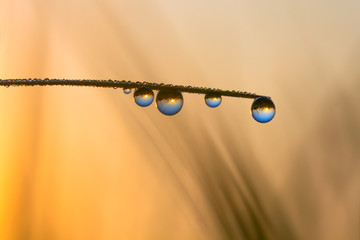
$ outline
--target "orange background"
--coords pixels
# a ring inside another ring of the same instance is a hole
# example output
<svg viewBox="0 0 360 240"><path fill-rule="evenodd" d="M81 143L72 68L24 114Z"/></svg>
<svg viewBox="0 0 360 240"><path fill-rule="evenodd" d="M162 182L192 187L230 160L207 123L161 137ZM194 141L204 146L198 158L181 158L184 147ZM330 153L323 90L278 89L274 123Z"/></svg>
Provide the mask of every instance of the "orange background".
<svg viewBox="0 0 360 240"><path fill-rule="evenodd" d="M257 124L249 114L251 100L224 97L221 106L216 109L207 108L201 95L184 94L184 107L178 115L169 118L158 112L154 104L147 108L136 107L131 98L119 89L78 88L74 87L13 87L0 89L0 239L237 239L241 238L262 239L253 223L255 215L265 235L272 239L357 239L359 226L360 174L359 170L360 116L359 111L360 3L355 1L284 1L207 1L78 0L0 0L0 78L113 79L178 84L254 92L271 96L277 106L277 114L270 124Z"/></svg>

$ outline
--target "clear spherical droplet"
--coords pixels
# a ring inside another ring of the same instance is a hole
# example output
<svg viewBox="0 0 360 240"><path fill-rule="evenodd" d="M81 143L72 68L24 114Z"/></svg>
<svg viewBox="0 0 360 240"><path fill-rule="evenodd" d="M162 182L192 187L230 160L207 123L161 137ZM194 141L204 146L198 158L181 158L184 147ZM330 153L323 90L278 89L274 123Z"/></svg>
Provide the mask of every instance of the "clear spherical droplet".
<svg viewBox="0 0 360 240"><path fill-rule="evenodd" d="M256 98L252 104L251 109L252 117L258 122L262 123L266 123L272 120L275 114L275 106L271 98L265 97L258 97L260 98Z"/></svg>
<svg viewBox="0 0 360 240"><path fill-rule="evenodd" d="M213 108L217 107L221 104L222 100L222 99L221 95L214 93L209 93L205 95L205 102L209 107Z"/></svg>
<svg viewBox="0 0 360 240"><path fill-rule="evenodd" d="M142 107L146 107L150 105L153 101L154 97L154 95L153 91L149 88L145 87L142 87L138 89L134 92L134 99L136 104Z"/></svg>
<svg viewBox="0 0 360 240"><path fill-rule="evenodd" d="M177 114L182 108L183 104L183 98L182 93L177 91L171 90L160 90L157 95L156 100L156 104L159 111L164 114L169 116Z"/></svg>
<svg viewBox="0 0 360 240"><path fill-rule="evenodd" d="M130 94L131 93L131 89L129 88L124 88L123 90L125 94Z"/></svg>

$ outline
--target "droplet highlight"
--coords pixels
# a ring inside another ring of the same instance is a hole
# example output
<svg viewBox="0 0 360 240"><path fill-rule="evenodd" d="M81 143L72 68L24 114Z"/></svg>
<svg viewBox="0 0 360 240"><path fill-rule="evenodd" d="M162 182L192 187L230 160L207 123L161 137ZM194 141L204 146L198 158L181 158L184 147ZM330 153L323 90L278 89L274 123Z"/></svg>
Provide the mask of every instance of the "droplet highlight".
<svg viewBox="0 0 360 240"><path fill-rule="evenodd" d="M221 103L222 102L222 98L221 95L213 93L209 93L205 95L205 102L207 105L208 106L212 108L218 107Z"/></svg>
<svg viewBox="0 0 360 240"><path fill-rule="evenodd" d="M149 88L145 87L140 87L142 88L138 88L134 93L134 99L136 104L142 107L146 107L150 105L153 101L154 99L154 95L153 91Z"/></svg>
<svg viewBox="0 0 360 240"><path fill-rule="evenodd" d="M252 104L251 109L252 117L258 122L262 123L266 123L270 121L274 118L275 114L275 106L271 98L267 97L258 97L260 98L256 98Z"/></svg>
<svg viewBox="0 0 360 240"><path fill-rule="evenodd" d="M130 94L131 92L131 88L124 88L123 91L125 94Z"/></svg>
<svg viewBox="0 0 360 240"><path fill-rule="evenodd" d="M165 115L169 116L177 114L182 108L183 106L183 98L182 93L177 91L171 90L160 90L157 95L156 100L156 104L159 111Z"/></svg>

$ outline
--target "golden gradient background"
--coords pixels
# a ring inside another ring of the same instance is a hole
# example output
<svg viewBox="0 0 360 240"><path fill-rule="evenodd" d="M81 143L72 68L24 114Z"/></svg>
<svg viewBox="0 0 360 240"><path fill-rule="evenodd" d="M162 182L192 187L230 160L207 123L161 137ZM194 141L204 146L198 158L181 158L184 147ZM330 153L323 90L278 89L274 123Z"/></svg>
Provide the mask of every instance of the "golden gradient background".
<svg viewBox="0 0 360 240"><path fill-rule="evenodd" d="M288 1L239 1L185 0L181 1L107 0L0 0L0 78L34 78L109 79L156 82L241 90L272 96L277 108L277 115L270 124L257 124L249 114L251 100L226 98L217 110L205 106L203 96L184 94L184 107L178 115L168 118L158 112L154 104L147 108L139 108L119 89L106 89L63 87L0 88L0 239L208 239L255 239L356 240L359 236L360 173L359 169L360 123L359 103L360 77L360 2L348 0Z"/></svg>

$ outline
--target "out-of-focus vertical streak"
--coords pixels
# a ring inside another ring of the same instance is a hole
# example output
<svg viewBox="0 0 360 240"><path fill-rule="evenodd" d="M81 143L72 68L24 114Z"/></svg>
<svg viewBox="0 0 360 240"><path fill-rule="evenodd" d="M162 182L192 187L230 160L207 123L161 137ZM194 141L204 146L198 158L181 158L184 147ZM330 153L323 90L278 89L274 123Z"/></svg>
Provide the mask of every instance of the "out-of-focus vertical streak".
<svg viewBox="0 0 360 240"><path fill-rule="evenodd" d="M36 185L37 173L39 165L39 152L42 144L40 139L41 135L42 113L42 89L37 89L29 94L25 94L28 99L30 99L29 104L23 105L16 103L7 103L10 107L21 108L28 113L25 119L21 117L19 122L14 122L9 126L12 130L13 134L18 137L13 144L13 148L9 156L4 159L9 164L11 171L6 182L13 183L8 188L18 189L5 197L10 205L18 205L8 215L11 226L9 226L9 239L25 239L34 237L34 222L35 224L34 212L35 202L40 200L36 195ZM47 73L47 59L49 39L47 30L51 22L50 1L38 1L34 0L30 2L26 1L14 1L3 3L3 8L9 11L4 20L7 24L6 28L7 36L2 36L3 40L9 43L10 49L4 50L12 53L7 55L9 63L4 65L10 69L2 68L1 76L7 76L18 77L27 75L27 77L44 77ZM14 218L9 217L13 214ZM18 39L26 39L26 41Z"/></svg>
<svg viewBox="0 0 360 240"><path fill-rule="evenodd" d="M156 80L156 75L153 70L150 66L151 59L147 58L143 51L144 51L143 47L139 43L139 39L136 38L131 29L131 25L126 24L122 14L115 14L113 8L117 6L113 6L114 3L110 3L107 1L92 0L95 7L94 10L98 11L98 12L105 21L106 24L108 25L118 41L118 44L123 46L123 48L128 59L134 64L135 64L136 68L139 73L141 78L148 79ZM117 73L116 69L111 69L111 71ZM124 1L123 5L127 5ZM120 72L117 74L121 74Z"/></svg>
<svg viewBox="0 0 360 240"><path fill-rule="evenodd" d="M181 40L175 28L172 26L170 18L164 14L163 10L156 2L150 3L137 0L132 2L122 1L103 1L93 0L94 11L100 15L99 21L103 21L109 29L107 41L116 40L116 45L113 46L115 51L122 48L121 57L124 58L134 66L134 70L132 74L136 74L143 81L164 82L180 84L185 84L190 83L188 79L206 81L203 74L199 69L193 55ZM107 69L115 76L123 76L124 72L120 70L121 66L115 61L108 64ZM188 78L182 78L183 74L187 75L185 72L179 75L175 73L172 78L168 78L166 73L172 70L170 73L178 72L185 69L191 73ZM158 67L164 65L164 68L160 71Z"/></svg>
<svg viewBox="0 0 360 240"><path fill-rule="evenodd" d="M23 166L21 177L21 181L19 198L20 200L17 215L17 219L15 227L18 230L16 239L21 239L42 237L44 236L37 236L36 229L36 212L37 202L42 201L41 197L36 195L38 192L37 185L38 174L41 158L38 156L42 146L41 138L42 124L42 89L40 89L31 97L32 101L32 114L27 122L30 130L28 141L31 142L25 157L21 157ZM31 25L31 36L28 37L29 44L28 47L28 52L24 59L29 62L33 61L37 64L31 67L31 71L37 75L43 76L47 75L46 67L48 66L49 38L49 28L51 25L51 1L41 0L32 0L31 8L33 9L35 17ZM22 72L21 68L16 71ZM26 70L24 72L31 72Z"/></svg>

